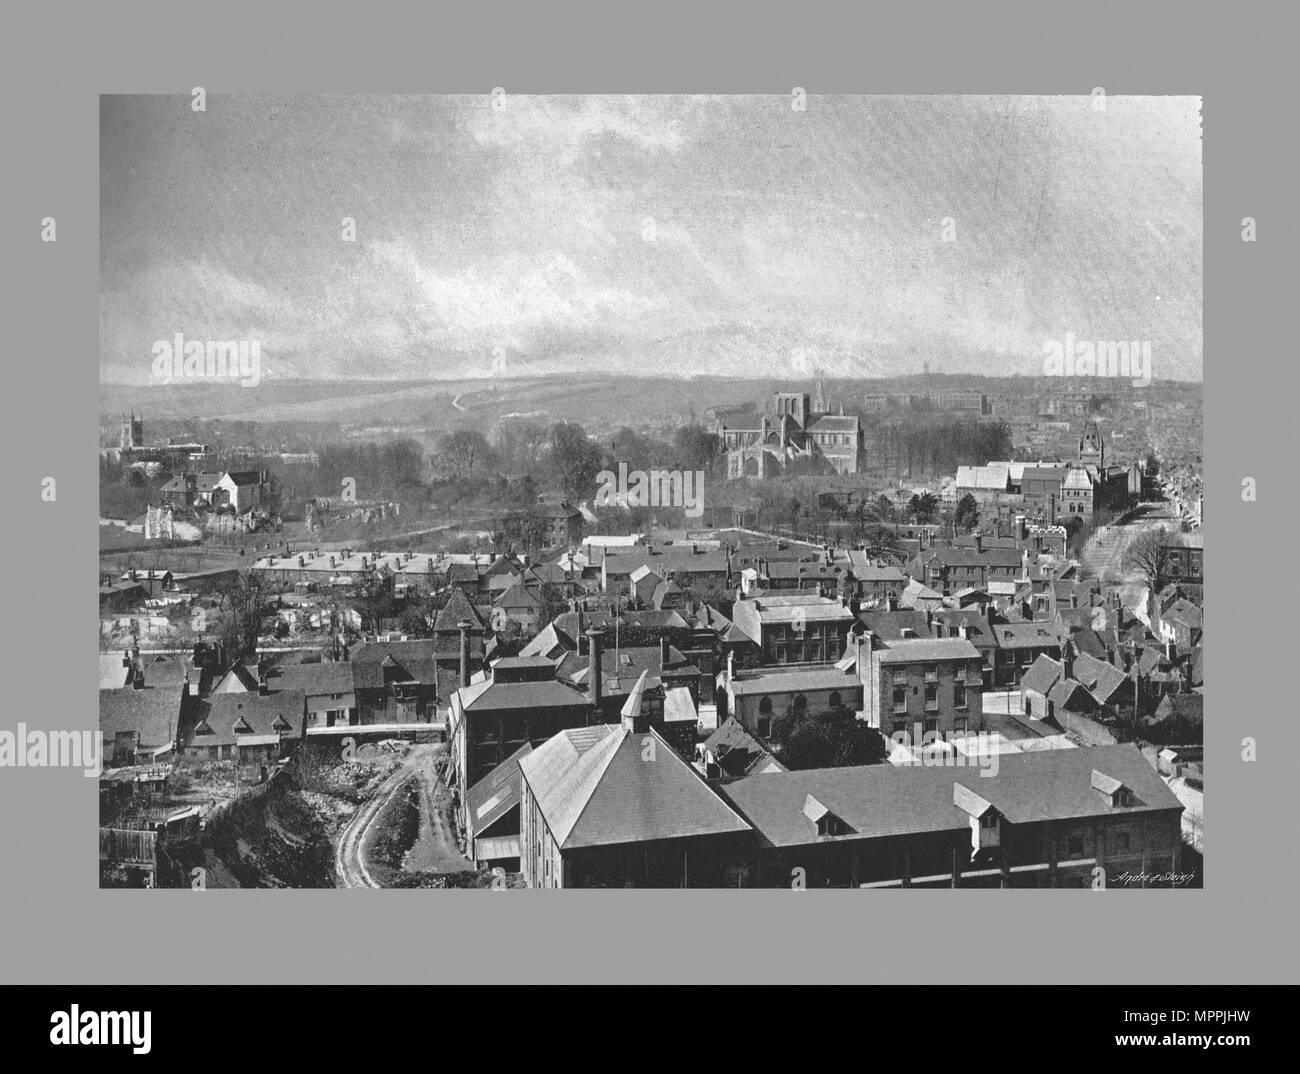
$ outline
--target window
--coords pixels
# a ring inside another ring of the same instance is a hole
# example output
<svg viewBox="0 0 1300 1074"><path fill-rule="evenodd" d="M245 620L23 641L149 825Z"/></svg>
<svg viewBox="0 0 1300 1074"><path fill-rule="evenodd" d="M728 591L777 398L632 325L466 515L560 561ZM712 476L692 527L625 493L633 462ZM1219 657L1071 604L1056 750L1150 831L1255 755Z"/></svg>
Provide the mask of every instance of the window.
<svg viewBox="0 0 1300 1074"><path fill-rule="evenodd" d="M938 667L936 666L925 667L924 678L927 683L936 683L938 680Z"/></svg>
<svg viewBox="0 0 1300 1074"><path fill-rule="evenodd" d="M927 710L938 709L938 686L937 682L927 682L925 686L925 706Z"/></svg>
<svg viewBox="0 0 1300 1074"><path fill-rule="evenodd" d="M797 694L793 701L793 711L796 716L802 715L806 712L808 703L805 695L801 694Z"/></svg>
<svg viewBox="0 0 1300 1074"><path fill-rule="evenodd" d="M927 719L923 721L922 729L923 735L937 734L938 729L938 723L937 719Z"/></svg>
<svg viewBox="0 0 1300 1074"><path fill-rule="evenodd" d="M757 722L757 733L759 737L765 738L770 737L771 731L771 716L760 716Z"/></svg>
<svg viewBox="0 0 1300 1074"><path fill-rule="evenodd" d="M958 709L963 709L967 708L967 700L966 685L964 682L956 681L953 688L954 694L954 707Z"/></svg>
<svg viewBox="0 0 1300 1074"><path fill-rule="evenodd" d="M772 711L772 702L770 697L764 696L759 703L759 714L769 715Z"/></svg>
<svg viewBox="0 0 1300 1074"><path fill-rule="evenodd" d="M1131 844L1131 838L1128 832L1120 831L1116 836L1116 840L1118 848L1123 851L1129 851Z"/></svg>
<svg viewBox="0 0 1300 1074"><path fill-rule="evenodd" d="M981 829L987 830L996 828L998 823L997 815L991 811L983 813L979 819L979 825Z"/></svg>
<svg viewBox="0 0 1300 1074"><path fill-rule="evenodd" d="M896 713L905 713L907 710L907 689L905 685L903 686L895 686L893 690L893 711Z"/></svg>
<svg viewBox="0 0 1300 1074"><path fill-rule="evenodd" d="M836 709L843 707L841 693L833 690L829 697L828 702L829 707Z"/></svg>
<svg viewBox="0 0 1300 1074"><path fill-rule="evenodd" d="M1081 856L1083 853L1083 837L1079 835L1069 837L1068 843L1068 852L1070 856Z"/></svg>

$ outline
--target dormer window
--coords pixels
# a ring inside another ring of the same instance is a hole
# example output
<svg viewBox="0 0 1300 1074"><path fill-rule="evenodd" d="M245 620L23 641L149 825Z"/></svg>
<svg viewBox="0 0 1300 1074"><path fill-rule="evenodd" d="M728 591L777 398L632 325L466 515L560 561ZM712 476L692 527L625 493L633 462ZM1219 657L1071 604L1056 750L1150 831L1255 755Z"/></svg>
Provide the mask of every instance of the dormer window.
<svg viewBox="0 0 1300 1074"><path fill-rule="evenodd" d="M806 797L802 813L812 822L815 827L818 838L840 836L851 834L853 830L842 818L832 812L811 794Z"/></svg>

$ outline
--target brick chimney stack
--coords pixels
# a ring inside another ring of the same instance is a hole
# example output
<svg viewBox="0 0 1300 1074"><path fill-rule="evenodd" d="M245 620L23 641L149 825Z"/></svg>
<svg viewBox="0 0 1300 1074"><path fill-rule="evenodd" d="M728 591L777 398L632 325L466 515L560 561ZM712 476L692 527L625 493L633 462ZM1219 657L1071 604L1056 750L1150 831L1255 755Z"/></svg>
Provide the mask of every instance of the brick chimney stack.
<svg viewBox="0 0 1300 1074"><path fill-rule="evenodd" d="M589 669L588 676L588 695L590 703L599 711L603 697L603 673L602 669L603 641L604 631L594 627L587 632Z"/></svg>

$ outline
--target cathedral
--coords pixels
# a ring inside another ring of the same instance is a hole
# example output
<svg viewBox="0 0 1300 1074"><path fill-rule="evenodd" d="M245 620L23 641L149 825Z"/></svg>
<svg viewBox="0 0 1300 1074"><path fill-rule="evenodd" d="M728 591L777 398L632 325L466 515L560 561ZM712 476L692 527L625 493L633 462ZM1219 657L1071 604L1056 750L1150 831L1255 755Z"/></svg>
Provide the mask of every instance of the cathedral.
<svg viewBox="0 0 1300 1074"><path fill-rule="evenodd" d="M813 395L797 392L775 392L768 411L762 414L757 425L730 425L721 419L714 428L726 451L728 479L772 477L793 463L820 458L826 460L836 473L851 474L859 472L863 465L864 437L859 416L844 414L842 403L833 414L822 384L818 381Z"/></svg>

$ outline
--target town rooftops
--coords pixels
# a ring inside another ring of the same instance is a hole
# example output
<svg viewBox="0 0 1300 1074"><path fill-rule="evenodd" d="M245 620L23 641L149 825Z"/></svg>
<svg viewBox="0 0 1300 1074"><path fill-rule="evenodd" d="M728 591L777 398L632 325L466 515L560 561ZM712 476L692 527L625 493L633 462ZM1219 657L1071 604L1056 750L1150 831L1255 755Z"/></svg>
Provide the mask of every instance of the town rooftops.
<svg viewBox="0 0 1300 1074"><path fill-rule="evenodd" d="M960 802L984 812L990 806L1011 824L1073 820L1183 809L1178 800L1133 744L1079 749L1041 750L1000 755L998 769L878 765L757 774L720 787L720 791L756 829L762 843L773 846L796 846L834 839L869 838L969 830L971 814ZM809 796L845 823L849 831L843 836L821 836L804 811ZM1131 793L1123 798L1094 786L1097 774Z"/></svg>
<svg viewBox="0 0 1300 1074"><path fill-rule="evenodd" d="M562 850L747 832L750 828L654 730L636 734L628 726L602 724L562 731L519 761L520 769L552 836ZM646 737L654 739L656 763L645 763Z"/></svg>

